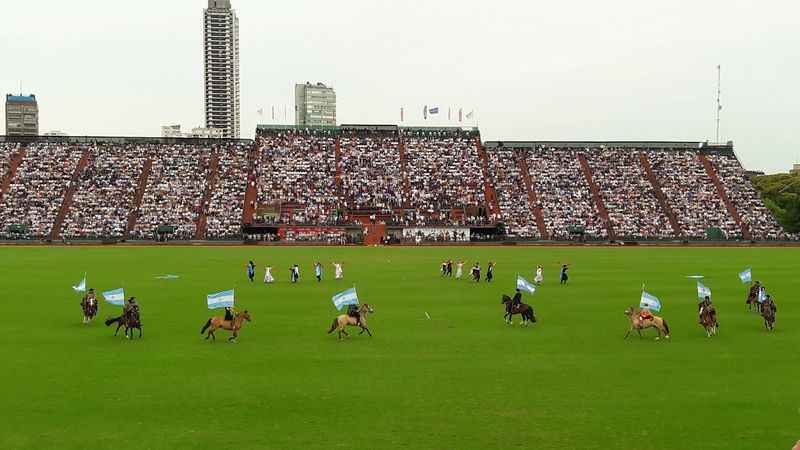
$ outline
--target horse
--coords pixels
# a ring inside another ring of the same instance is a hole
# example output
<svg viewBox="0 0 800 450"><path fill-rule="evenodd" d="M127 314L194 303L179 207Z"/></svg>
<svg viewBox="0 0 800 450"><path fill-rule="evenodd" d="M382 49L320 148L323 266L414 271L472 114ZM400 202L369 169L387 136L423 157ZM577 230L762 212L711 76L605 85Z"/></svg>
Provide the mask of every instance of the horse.
<svg viewBox="0 0 800 450"><path fill-rule="evenodd" d="M206 334L206 329L207 331L206 340L212 339L212 343L216 341L215 332L218 329L232 331L232 336L228 338L228 341L235 343L241 329L245 321L250 322L251 320L251 316L247 310L235 315L233 321L226 320L222 317L210 317L202 328L200 332L201 335Z"/></svg>
<svg viewBox="0 0 800 450"><path fill-rule="evenodd" d="M506 313L504 317L505 322L510 325L513 325L513 315L518 314L522 316L521 326L527 326L529 322L536 323L536 318L533 309L530 305L521 302L516 309L512 309L512 299L506 295L502 296L501 304L504 304L506 309Z"/></svg>
<svg viewBox="0 0 800 450"><path fill-rule="evenodd" d="M699 314L701 324L705 330L709 338L717 334L717 329L718 325L716 309L712 305L707 307L701 307Z"/></svg>
<svg viewBox="0 0 800 450"><path fill-rule="evenodd" d="M665 339L670 339L670 331L666 321L662 318L654 315L653 318L643 321L639 319L639 310L633 307L629 307L623 312L630 319L630 328L626 333L624 338L627 339L632 331L636 330L640 338L642 337L641 330L649 328L656 328L659 333L655 340L659 340L662 334L664 334Z"/></svg>
<svg viewBox="0 0 800 450"><path fill-rule="evenodd" d="M770 304L762 304L760 309L760 313L764 321L765 328L769 331L774 331L774 324L776 320L776 311L777 309L774 304L770 302Z"/></svg>
<svg viewBox="0 0 800 450"><path fill-rule="evenodd" d="M82 300L80 304L83 314L83 323L87 324L93 320L97 314L98 308L97 300L94 298L86 296Z"/></svg>
<svg viewBox="0 0 800 450"><path fill-rule="evenodd" d="M330 334L334 331L338 331L338 339L342 341L343 337L350 337L346 330L347 326L355 326L360 327L361 331L358 335L362 335L366 331L371 338L372 336L371 332L367 324L367 319L368 315L374 313L374 310L370 304L365 303L359 307L360 321L357 319L346 314L342 314L336 317L327 333Z"/></svg>
<svg viewBox="0 0 800 450"><path fill-rule="evenodd" d="M760 313L761 311L761 304L758 300L758 297L760 286L754 285L748 292L748 296L746 302L747 307L748 311L754 311Z"/></svg>
<svg viewBox="0 0 800 450"><path fill-rule="evenodd" d="M130 311L115 318L110 318L105 321L105 325L109 326L114 323L118 324L117 328L114 334L116 336L120 328L125 327L125 337L129 339L134 337L134 332L132 331L128 334L129 330L134 330L138 329L140 340L142 337L142 327L138 311Z"/></svg>

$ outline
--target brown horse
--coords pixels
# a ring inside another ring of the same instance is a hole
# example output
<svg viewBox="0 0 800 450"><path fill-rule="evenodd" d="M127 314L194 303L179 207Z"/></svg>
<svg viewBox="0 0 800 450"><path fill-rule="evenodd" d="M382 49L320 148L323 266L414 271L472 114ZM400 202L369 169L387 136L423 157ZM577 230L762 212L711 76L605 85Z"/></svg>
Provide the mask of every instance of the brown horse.
<svg viewBox="0 0 800 450"><path fill-rule="evenodd" d="M508 295L503 295L501 303L505 305L506 313L504 319L508 325L513 325L513 316L519 313L522 317L521 325L526 326L530 323L536 323L536 318L533 309L530 305L521 302L517 308L512 308L512 300Z"/></svg>
<svg viewBox="0 0 800 450"><path fill-rule="evenodd" d="M713 305L711 305L707 307L701 307L699 312L700 322L706 332L708 337L716 336L718 324L716 310Z"/></svg>
<svg viewBox="0 0 800 450"><path fill-rule="evenodd" d="M343 314L336 317L327 333L330 334L337 329L338 333L338 339L341 340L345 337L349 337L349 333L345 329L349 326L359 327L362 331L358 334L362 334L366 331L371 338L372 334L367 324L367 319L368 315L374 313L374 310L370 304L365 303L359 307L360 321L357 319L346 314Z"/></svg>
<svg viewBox="0 0 800 450"><path fill-rule="evenodd" d="M746 302L748 311L754 311L760 313L761 311L761 304L758 300L758 297L761 287L760 283L756 283L748 289L748 296Z"/></svg>
<svg viewBox="0 0 800 450"><path fill-rule="evenodd" d="M245 321L250 322L251 318L250 313L246 310L243 312L235 315L233 321L228 321L221 317L213 317L209 319L202 328L200 334L203 335L207 332L206 340L211 338L213 343L216 339L215 332L218 329L232 331L232 336L228 338L228 341L235 343L243 324Z"/></svg>
<svg viewBox="0 0 800 450"><path fill-rule="evenodd" d="M121 316L114 318L110 318L105 321L105 325L109 326L114 323L118 325L114 335L115 337L120 329L120 328L124 327L125 337L129 339L134 338L134 330L139 329L139 338L142 339L142 327L138 310L133 311L124 312Z"/></svg>
<svg viewBox="0 0 800 450"><path fill-rule="evenodd" d="M764 321L765 327L768 331L774 331L774 324L776 320L776 313L777 309L773 301L768 300L760 305L760 313Z"/></svg>
<svg viewBox="0 0 800 450"><path fill-rule="evenodd" d="M641 330L649 328L655 328L659 332L655 340L659 340L663 332L665 339L670 339L670 331L665 319L654 315L652 319L644 320L640 320L639 315L639 309L633 307L629 307L623 312L630 319L630 328L625 335L625 339L627 339L632 331L636 330L640 338L642 337Z"/></svg>
<svg viewBox="0 0 800 450"><path fill-rule="evenodd" d="M87 324L93 320L97 314L98 310L98 304L96 298L88 296L84 296L80 304L83 314L83 323Z"/></svg>

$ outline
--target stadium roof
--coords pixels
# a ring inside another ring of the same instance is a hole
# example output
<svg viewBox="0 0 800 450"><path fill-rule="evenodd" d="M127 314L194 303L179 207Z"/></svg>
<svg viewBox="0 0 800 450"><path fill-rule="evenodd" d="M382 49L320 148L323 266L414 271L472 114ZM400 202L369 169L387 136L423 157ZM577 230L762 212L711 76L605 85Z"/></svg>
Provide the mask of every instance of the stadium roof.
<svg viewBox="0 0 800 450"><path fill-rule="evenodd" d="M35 102L36 100L35 95L31 94L30 96L15 95L11 95L9 94L6 98L7 101L16 102Z"/></svg>

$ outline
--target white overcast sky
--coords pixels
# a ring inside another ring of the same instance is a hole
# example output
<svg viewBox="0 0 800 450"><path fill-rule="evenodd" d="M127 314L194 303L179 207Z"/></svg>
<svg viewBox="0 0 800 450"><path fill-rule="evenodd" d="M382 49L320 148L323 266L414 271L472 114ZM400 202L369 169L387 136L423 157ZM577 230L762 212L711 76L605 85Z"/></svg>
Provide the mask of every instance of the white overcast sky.
<svg viewBox="0 0 800 450"><path fill-rule="evenodd" d="M746 168L785 172L800 154L796 133L800 101L800 6L797 1L746 0L595 1L359 0L231 0L240 18L242 137L252 137L257 123L270 123L273 104L282 123L284 107L293 112L293 83L316 80L333 85L337 91L339 123L398 123L400 106L406 107L406 125L422 124L422 105L439 105L442 113L427 125L447 125L447 107L474 109L484 140L714 140L717 64L722 64L722 140L732 140ZM205 0L66 1L25 0L4 3L0 31L0 88L7 93L32 92L39 98L41 131L62 130L74 135L114 135L159 136L161 125L175 123L188 127L203 126L202 21Z"/></svg>

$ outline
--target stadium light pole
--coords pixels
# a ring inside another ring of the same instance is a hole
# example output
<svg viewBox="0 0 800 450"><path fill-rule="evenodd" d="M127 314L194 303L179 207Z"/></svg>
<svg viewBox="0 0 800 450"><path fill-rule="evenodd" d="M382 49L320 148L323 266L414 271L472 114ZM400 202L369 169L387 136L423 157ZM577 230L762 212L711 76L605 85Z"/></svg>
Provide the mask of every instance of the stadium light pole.
<svg viewBox="0 0 800 450"><path fill-rule="evenodd" d="M715 141L718 145L720 142L719 138L720 122L720 113L722 108L721 103L721 65L718 64L717 69L718 74L717 85L717 100L716 123L716 133Z"/></svg>

